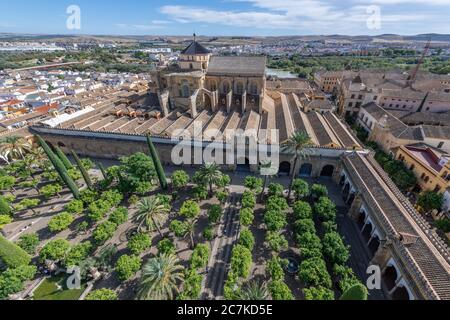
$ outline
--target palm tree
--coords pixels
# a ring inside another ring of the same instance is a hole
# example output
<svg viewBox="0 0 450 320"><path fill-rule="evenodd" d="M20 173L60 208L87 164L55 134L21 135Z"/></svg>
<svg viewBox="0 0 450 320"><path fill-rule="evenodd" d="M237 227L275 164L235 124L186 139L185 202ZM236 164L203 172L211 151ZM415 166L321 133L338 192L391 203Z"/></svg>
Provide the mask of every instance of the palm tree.
<svg viewBox="0 0 450 320"><path fill-rule="evenodd" d="M250 281L240 292L239 297L241 300L250 301L260 301L267 300L269 299L269 295L266 283L264 282L260 282L256 280L252 281Z"/></svg>
<svg viewBox="0 0 450 320"><path fill-rule="evenodd" d="M170 211L169 207L161 201L159 197L152 196L147 198L142 199L137 205L138 209L135 219L138 223L138 229L141 231L145 224L146 228L151 224L156 227L161 237L164 237L160 229L160 225Z"/></svg>
<svg viewBox="0 0 450 320"><path fill-rule="evenodd" d="M211 196L213 195L213 186L219 182L223 175L221 171L220 172L220 167L215 163L211 163L213 164L206 164L199 170L198 175L200 180L204 183L209 186L210 197Z"/></svg>
<svg viewBox="0 0 450 320"><path fill-rule="evenodd" d="M30 150L29 156L31 156L31 157L39 167L42 171L43 168L41 167L47 159L47 157L42 147L36 146Z"/></svg>
<svg viewBox="0 0 450 320"><path fill-rule="evenodd" d="M262 191L260 195L260 201L262 201L267 187L268 181L268 179L270 175L266 173L265 175L264 173L264 183ZM261 176L262 171L265 170L270 170L272 167L272 162L270 161L266 161L268 162L264 162L259 166L260 174Z"/></svg>
<svg viewBox="0 0 450 320"><path fill-rule="evenodd" d="M4 150L0 150L0 159L3 160L8 166L10 163L10 162L6 153Z"/></svg>
<svg viewBox="0 0 450 320"><path fill-rule="evenodd" d="M291 176L291 180L289 188L288 199L290 198L292 191L295 178L295 174L297 167L297 163L300 158L304 158L308 156L308 152L306 148L312 145L311 137L305 132L295 132L287 141L282 144L282 150L289 153L294 153L294 164L293 173Z"/></svg>
<svg viewBox="0 0 450 320"><path fill-rule="evenodd" d="M194 235L195 229L195 225L197 221L198 220L190 220L185 223L186 231L186 236L188 236L190 237L191 245L191 249L194 249L195 247Z"/></svg>
<svg viewBox="0 0 450 320"><path fill-rule="evenodd" d="M31 144L24 138L16 136L8 137L3 139L0 143L0 153L5 157L11 160L24 159L25 154L31 150Z"/></svg>
<svg viewBox="0 0 450 320"><path fill-rule="evenodd" d="M97 268L107 271L111 271L112 269L114 256L117 254L118 250L116 246L112 245L109 245L100 250L100 251L96 257L95 256L96 266Z"/></svg>
<svg viewBox="0 0 450 320"><path fill-rule="evenodd" d="M23 160L24 164L27 168L30 173L31 176L34 180L35 176L35 172L34 167L38 164L38 160L35 158L34 154L30 153L26 155Z"/></svg>
<svg viewBox="0 0 450 320"><path fill-rule="evenodd" d="M174 300L174 294L179 292L178 284L183 281L183 268L179 263L178 258L174 255L161 255L151 259L144 265L142 273L140 286L137 298L140 300Z"/></svg>

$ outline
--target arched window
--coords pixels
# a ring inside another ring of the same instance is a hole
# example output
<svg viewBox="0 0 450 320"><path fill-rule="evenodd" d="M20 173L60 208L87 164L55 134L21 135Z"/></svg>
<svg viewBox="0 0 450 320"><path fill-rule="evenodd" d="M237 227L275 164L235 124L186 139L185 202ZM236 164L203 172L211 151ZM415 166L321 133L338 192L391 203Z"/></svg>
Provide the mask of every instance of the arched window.
<svg viewBox="0 0 450 320"><path fill-rule="evenodd" d="M257 83L253 82L252 82L250 86L250 94L253 95L258 95L258 87Z"/></svg>
<svg viewBox="0 0 450 320"><path fill-rule="evenodd" d="M230 83L228 81L224 81L226 82L223 82L222 86L223 92L223 94L228 94L230 91Z"/></svg>
<svg viewBox="0 0 450 320"><path fill-rule="evenodd" d="M244 92L244 84L241 82L240 81L237 85L236 90L238 92L235 92L239 95L242 95Z"/></svg>
<svg viewBox="0 0 450 320"><path fill-rule="evenodd" d="M188 82L185 79L182 83L182 97L186 98L190 96L190 91Z"/></svg>

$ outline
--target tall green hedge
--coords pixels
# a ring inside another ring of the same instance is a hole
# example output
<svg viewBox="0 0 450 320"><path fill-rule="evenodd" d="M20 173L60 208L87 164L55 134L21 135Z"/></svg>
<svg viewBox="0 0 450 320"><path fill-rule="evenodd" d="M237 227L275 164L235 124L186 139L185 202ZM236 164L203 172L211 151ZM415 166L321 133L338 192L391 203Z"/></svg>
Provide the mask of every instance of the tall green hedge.
<svg viewBox="0 0 450 320"><path fill-rule="evenodd" d="M55 155L51 149L47 144L42 138L41 136L37 135L37 139L39 143L48 157L51 162L61 178L72 193L75 198L79 198L80 195L79 190L72 178L69 175L66 168L60 159Z"/></svg>
<svg viewBox="0 0 450 320"><path fill-rule="evenodd" d="M102 163L98 162L97 164L99 168L100 169L104 179L108 179L108 175L106 170Z"/></svg>
<svg viewBox="0 0 450 320"><path fill-rule="evenodd" d="M55 148L56 154L61 161L64 165L67 170L73 169L73 165L72 164L63 151L57 146L55 146Z"/></svg>
<svg viewBox="0 0 450 320"><path fill-rule="evenodd" d="M147 137L147 141L151 156L156 170L161 187L165 191L168 187L167 179L163 168L158 154L156 149L152 141L150 136L148 135Z"/></svg>
<svg viewBox="0 0 450 320"><path fill-rule="evenodd" d="M4 197L0 196L0 215L6 215L10 216L12 213L12 212L11 208L9 204L5 199Z"/></svg>
<svg viewBox="0 0 450 320"><path fill-rule="evenodd" d="M74 158L81 173L89 189L92 189L93 185L88 172L83 165L83 164L77 154L72 150L71 153Z"/></svg>
<svg viewBox="0 0 450 320"><path fill-rule="evenodd" d="M30 264L32 258L25 251L18 246L1 236L0 237L0 266L3 265L9 268L16 268Z"/></svg>

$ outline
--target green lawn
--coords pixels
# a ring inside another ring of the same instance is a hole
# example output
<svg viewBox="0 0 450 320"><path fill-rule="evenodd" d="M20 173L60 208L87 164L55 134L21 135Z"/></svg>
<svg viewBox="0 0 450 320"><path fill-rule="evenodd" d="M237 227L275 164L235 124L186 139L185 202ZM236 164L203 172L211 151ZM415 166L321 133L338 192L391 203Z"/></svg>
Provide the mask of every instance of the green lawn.
<svg viewBox="0 0 450 320"><path fill-rule="evenodd" d="M66 286L66 278L60 276L48 279L47 279L35 290L33 298L35 300L61 300L65 301L72 300L78 300L84 291L86 286L82 285L82 289L68 290ZM63 289L58 289L60 285Z"/></svg>

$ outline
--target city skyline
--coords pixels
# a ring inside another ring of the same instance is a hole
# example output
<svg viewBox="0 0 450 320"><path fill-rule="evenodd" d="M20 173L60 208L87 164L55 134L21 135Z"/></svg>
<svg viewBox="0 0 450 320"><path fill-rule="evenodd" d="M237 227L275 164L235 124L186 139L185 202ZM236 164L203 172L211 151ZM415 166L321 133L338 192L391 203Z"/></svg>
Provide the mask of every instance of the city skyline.
<svg viewBox="0 0 450 320"><path fill-rule="evenodd" d="M265 36L329 34L362 35L397 34L410 35L429 33L450 33L450 26L446 26L449 16L450 1L446 0L427 1L423 0L369 0L365 1L349 0L339 2L328 0L237 0L211 1L207 3L203 1L191 1L187 4L178 0L144 2L133 0L124 3L100 1L93 3L84 0L74 1L62 1L56 5L51 1L42 1L38 4L30 1L23 1L15 3L0 1L0 32L7 33L46 34L137 35L188 35L195 31L199 34L207 36ZM67 29L68 9L72 5L78 6L81 11L81 29ZM20 15L13 14L20 11Z"/></svg>

